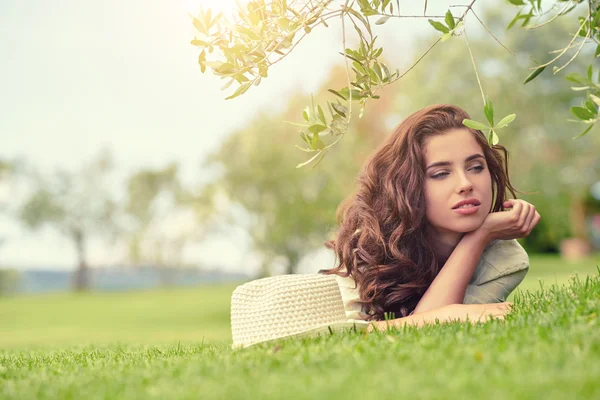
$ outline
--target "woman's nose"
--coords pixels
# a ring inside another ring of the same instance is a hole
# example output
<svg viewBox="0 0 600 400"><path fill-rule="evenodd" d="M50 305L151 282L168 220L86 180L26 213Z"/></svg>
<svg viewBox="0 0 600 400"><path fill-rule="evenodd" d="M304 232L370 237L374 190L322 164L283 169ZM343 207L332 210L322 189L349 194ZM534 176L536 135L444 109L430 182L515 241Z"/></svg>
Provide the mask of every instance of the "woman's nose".
<svg viewBox="0 0 600 400"><path fill-rule="evenodd" d="M469 192L473 191L473 185L471 181L469 180L465 174L459 174L458 191L458 193Z"/></svg>

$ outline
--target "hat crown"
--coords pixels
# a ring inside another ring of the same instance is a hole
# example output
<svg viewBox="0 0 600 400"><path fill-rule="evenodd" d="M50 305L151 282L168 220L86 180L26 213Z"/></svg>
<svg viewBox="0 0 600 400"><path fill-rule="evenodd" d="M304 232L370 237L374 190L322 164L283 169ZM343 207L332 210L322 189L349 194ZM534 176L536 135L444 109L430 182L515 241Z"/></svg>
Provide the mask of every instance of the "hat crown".
<svg viewBox="0 0 600 400"><path fill-rule="evenodd" d="M309 274L293 274L258 279L239 286L233 292L231 302L231 322L233 342L233 347L244 347L261 342L294 335L323 325L348 322L338 284L334 275Z"/></svg>

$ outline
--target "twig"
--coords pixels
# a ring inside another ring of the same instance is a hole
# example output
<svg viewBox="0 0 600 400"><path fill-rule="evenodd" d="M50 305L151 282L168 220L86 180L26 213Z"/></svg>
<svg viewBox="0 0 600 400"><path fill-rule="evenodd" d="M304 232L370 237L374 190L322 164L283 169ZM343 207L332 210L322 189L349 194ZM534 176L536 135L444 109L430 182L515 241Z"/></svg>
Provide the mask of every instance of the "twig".
<svg viewBox="0 0 600 400"><path fill-rule="evenodd" d="M550 54L555 54L560 52L564 50L565 49L560 49L551 51L547 52ZM573 44L567 48L567 50L573 48L577 47L580 44L576 43L578 44Z"/></svg>
<svg viewBox="0 0 600 400"><path fill-rule="evenodd" d="M424 4L424 8L423 15L425 16L427 8L428 2L429 1L425 0Z"/></svg>
<svg viewBox="0 0 600 400"><path fill-rule="evenodd" d="M563 9L558 13L548 20L544 22L537 25L535 25L531 27L526 27L526 29L535 29L545 25L551 22L558 17L561 16L564 11L571 5L572 1L573 0L569 0Z"/></svg>
<svg viewBox="0 0 600 400"><path fill-rule="evenodd" d="M478 84L481 92L482 98L484 105L486 104L485 96L481 83L474 58L469 43L467 33L465 28L464 33L465 39L470 56L474 69Z"/></svg>
<svg viewBox="0 0 600 400"><path fill-rule="evenodd" d="M586 21L590 20L591 11L590 10L586 19L580 26L578 30L575 34L572 39L566 47L561 51L559 55L554 58L546 63L531 68L529 68L533 70L550 65L561 57L562 57L575 41L576 39L579 35L579 33L585 24ZM589 6L589 1L588 4ZM591 20L590 23L591 25Z"/></svg>
<svg viewBox="0 0 600 400"><path fill-rule="evenodd" d="M420 56L415 63L400 76L395 80L402 78L409 72L429 53L441 40L441 36L425 51L425 53Z"/></svg>
<svg viewBox="0 0 600 400"><path fill-rule="evenodd" d="M588 29L586 34L575 54L572 56L570 60L561 67L557 69L554 73L555 74L559 72L572 62L580 53L581 49L582 49L584 44L586 43L590 36L592 31L591 7L591 0L588 0L588 16L587 20L589 23Z"/></svg>
<svg viewBox="0 0 600 400"><path fill-rule="evenodd" d="M392 18L414 18L418 19L423 18L432 18L441 19L445 18L445 16L435 15L398 15L383 13L379 13L376 15L382 16L386 16Z"/></svg>
<svg viewBox="0 0 600 400"><path fill-rule="evenodd" d="M474 11L475 10L471 10L472 13L475 17L481 24L492 37L506 50L513 55L516 56L516 54L505 46L500 41L488 28L483 22L477 15Z"/></svg>
<svg viewBox="0 0 600 400"><path fill-rule="evenodd" d="M344 57L347 75L347 80L349 95L349 105L347 121L350 123L352 104L352 90L350 78L349 66L348 61L348 57ZM346 54L346 41L345 26L345 22L344 13L348 6L349 0L346 0L343 11L341 15L342 28L343 54Z"/></svg>
<svg viewBox="0 0 600 400"><path fill-rule="evenodd" d="M414 64L401 75L396 79L393 81L395 81L403 77L415 67L441 40L440 36L425 52L425 53L420 56ZM467 7L466 8L461 17L457 20L456 24L457 24L464 20L469 10L473 11L472 10L472 7L477 0L472 0L470 4L466 6L463 7Z"/></svg>

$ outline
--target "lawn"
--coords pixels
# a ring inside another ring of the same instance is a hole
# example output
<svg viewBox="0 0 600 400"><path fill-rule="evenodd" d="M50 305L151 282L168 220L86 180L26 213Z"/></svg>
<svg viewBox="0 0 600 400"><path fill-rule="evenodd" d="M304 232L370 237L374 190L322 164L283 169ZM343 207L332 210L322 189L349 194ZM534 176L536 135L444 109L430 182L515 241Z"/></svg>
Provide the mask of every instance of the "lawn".
<svg viewBox="0 0 600 400"><path fill-rule="evenodd" d="M295 341L283 341L238 351L230 351L229 297L235 285L126 293L74 295L63 294L0 299L0 399L105 398L145 399L152 398L252 399L256 398L341 399L352 397L375 399L403 396L418 398L591 398L600 398L600 277L593 258L577 264L568 265L553 257L534 256L531 260L531 271L522 286L524 290L514 296L515 310L505 320L476 325L454 324L364 334L351 332ZM579 274L578 279L568 279L575 271Z"/></svg>

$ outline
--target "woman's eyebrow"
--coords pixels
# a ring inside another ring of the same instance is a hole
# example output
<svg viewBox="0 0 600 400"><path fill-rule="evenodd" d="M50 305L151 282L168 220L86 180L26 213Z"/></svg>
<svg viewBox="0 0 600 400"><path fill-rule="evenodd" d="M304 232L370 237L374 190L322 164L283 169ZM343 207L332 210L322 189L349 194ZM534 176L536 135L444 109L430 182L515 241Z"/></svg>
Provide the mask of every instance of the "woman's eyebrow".
<svg viewBox="0 0 600 400"><path fill-rule="evenodd" d="M430 168L434 167L443 166L448 166L452 165L452 162L448 161L439 161L441 162L436 162L429 165L426 169L427 170ZM485 159L485 157L481 154L477 153L470 156L465 159L465 163L479 158Z"/></svg>

